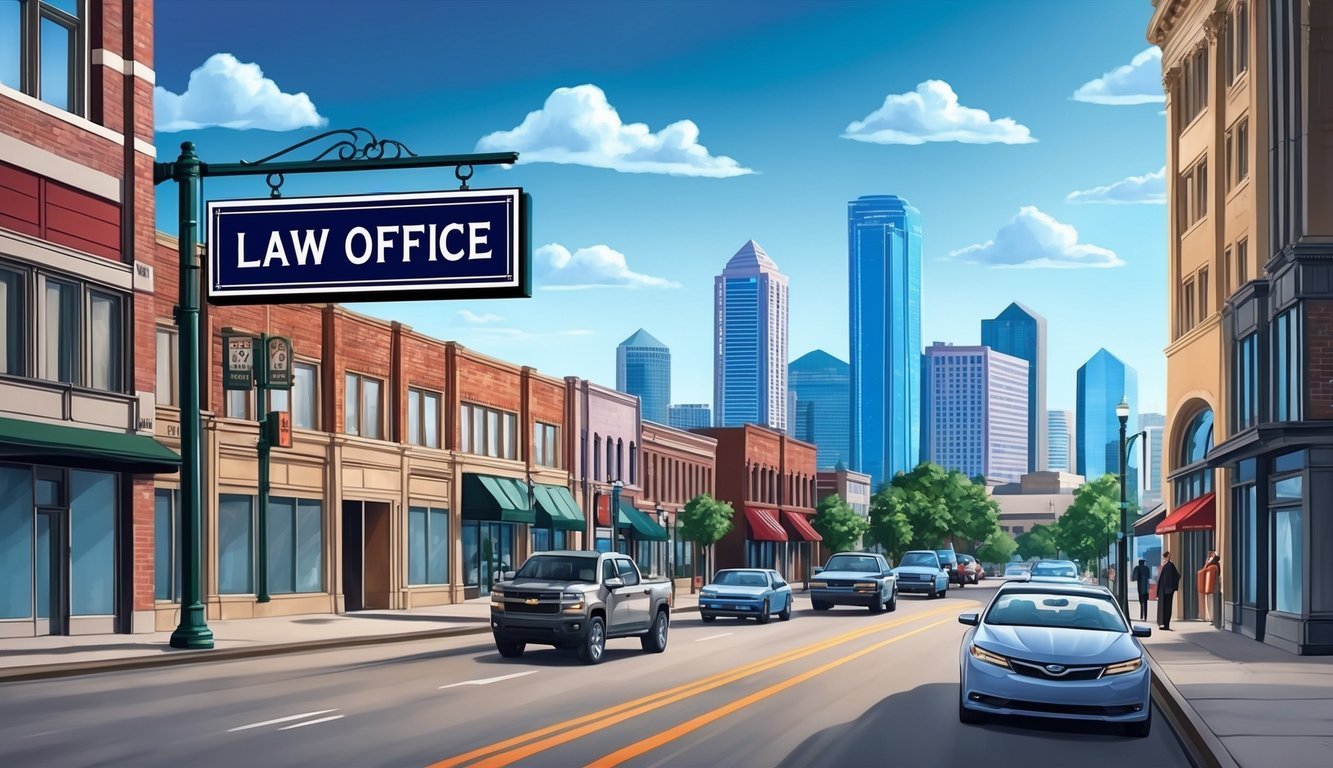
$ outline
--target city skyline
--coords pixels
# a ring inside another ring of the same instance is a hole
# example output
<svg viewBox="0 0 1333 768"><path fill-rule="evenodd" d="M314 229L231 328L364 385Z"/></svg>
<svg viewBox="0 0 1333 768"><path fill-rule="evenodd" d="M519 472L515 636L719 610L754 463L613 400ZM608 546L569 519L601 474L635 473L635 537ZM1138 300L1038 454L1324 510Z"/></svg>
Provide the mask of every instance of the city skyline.
<svg viewBox="0 0 1333 768"><path fill-rule="evenodd" d="M1046 345L1047 331L1045 318L1023 304L1013 302L994 318L981 320L981 346L1028 361L1028 471L1034 472L1046 469L1048 427L1046 422L1048 375L1046 360L1047 352Z"/></svg>
<svg viewBox="0 0 1333 768"><path fill-rule="evenodd" d="M788 325L788 282L774 260L751 238L732 256L715 279L714 386L713 412L717 427L725 427L755 424L781 431L787 431L789 392L787 381Z"/></svg>
<svg viewBox="0 0 1333 768"><path fill-rule="evenodd" d="M1127 436L1138 432L1138 399L1137 372L1103 347L1079 369L1077 376L1078 403L1075 415L1075 455L1076 473L1090 479L1119 472L1119 422L1116 410L1122 400L1128 404ZM1136 463L1132 453L1127 468L1128 488L1137 487Z"/></svg>
<svg viewBox="0 0 1333 768"><path fill-rule="evenodd" d="M669 348L644 329L640 328L616 347L616 390L640 397L643 419L665 424L668 418L668 408L671 402L671 353Z"/></svg>
<svg viewBox="0 0 1333 768"><path fill-rule="evenodd" d="M851 427L850 418L850 367L848 363L833 356L822 350L813 350L788 364L789 388L795 396L795 413L792 418L791 434L799 440L815 444L817 448L817 467L821 470L830 470L850 460Z"/></svg>

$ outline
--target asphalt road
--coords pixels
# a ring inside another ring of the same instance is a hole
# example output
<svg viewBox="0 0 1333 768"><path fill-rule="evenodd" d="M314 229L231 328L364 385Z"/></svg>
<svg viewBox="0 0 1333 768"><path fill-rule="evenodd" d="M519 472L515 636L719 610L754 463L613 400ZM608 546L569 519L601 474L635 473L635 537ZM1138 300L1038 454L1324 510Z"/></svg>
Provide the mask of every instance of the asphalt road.
<svg viewBox="0 0 1333 768"><path fill-rule="evenodd" d="M284 766L553 766L661 766L841 768L1068 765L1149 768L1190 765L1168 725L1159 715L1149 739L1025 722L966 727L956 720L957 654L964 628L955 619L994 593L984 585L952 590L944 601L902 595L897 612L877 616L851 607L815 614L801 595L792 621L765 625L724 619L705 625L693 612L676 617L665 654L644 654L635 638L611 641L603 664L586 668L569 652L531 647L521 659L501 660L486 635L432 641L0 685L0 766L71 768L90 766L261 768Z"/></svg>

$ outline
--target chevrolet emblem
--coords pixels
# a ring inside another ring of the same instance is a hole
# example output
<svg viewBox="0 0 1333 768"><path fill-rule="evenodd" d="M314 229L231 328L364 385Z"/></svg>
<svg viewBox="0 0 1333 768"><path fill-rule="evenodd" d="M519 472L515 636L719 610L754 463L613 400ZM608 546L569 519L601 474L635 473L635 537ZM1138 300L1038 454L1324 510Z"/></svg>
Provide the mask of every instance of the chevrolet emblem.
<svg viewBox="0 0 1333 768"><path fill-rule="evenodd" d="M528 598L523 601L527 605L537 605L540 601L536 598Z"/></svg>

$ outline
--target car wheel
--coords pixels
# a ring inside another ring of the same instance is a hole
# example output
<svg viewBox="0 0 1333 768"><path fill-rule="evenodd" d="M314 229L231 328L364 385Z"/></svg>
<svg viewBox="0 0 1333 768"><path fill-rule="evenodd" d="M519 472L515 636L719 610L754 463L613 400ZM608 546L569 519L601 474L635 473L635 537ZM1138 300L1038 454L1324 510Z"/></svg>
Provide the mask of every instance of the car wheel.
<svg viewBox="0 0 1333 768"><path fill-rule="evenodd" d="M756 618L759 624L768 624L771 618L770 609L770 604L767 598L765 598L761 606L761 610Z"/></svg>
<svg viewBox="0 0 1333 768"><path fill-rule="evenodd" d="M716 617L710 614L701 614L701 618L703 622L707 623L711 623L715 621Z"/></svg>
<svg viewBox="0 0 1333 768"><path fill-rule="evenodd" d="M1151 729L1153 714L1152 705L1150 701L1148 709L1148 716L1142 721L1127 724L1125 731L1128 736L1136 738L1145 738L1149 736Z"/></svg>
<svg viewBox="0 0 1333 768"><path fill-rule="evenodd" d="M658 611L648 633L640 637L642 650L652 653L662 653L666 649L669 627L668 612L664 609Z"/></svg>
<svg viewBox="0 0 1333 768"><path fill-rule="evenodd" d="M871 613L877 614L883 612L885 604L882 593L877 593L876 598L868 607Z"/></svg>
<svg viewBox="0 0 1333 768"><path fill-rule="evenodd" d="M789 596L783 609L778 615L780 620L785 621L789 621L791 617L792 603L792 597Z"/></svg>
<svg viewBox="0 0 1333 768"><path fill-rule="evenodd" d="M985 720L984 714L969 709L964 706L960 695L958 708L959 716L959 721L964 724L975 725L983 724Z"/></svg>
<svg viewBox="0 0 1333 768"><path fill-rule="evenodd" d="M832 607L832 603L816 600L812 600L812 607L818 611L827 611Z"/></svg>
<svg viewBox="0 0 1333 768"><path fill-rule="evenodd" d="M507 658L516 658L521 657L525 649L525 643L521 642L505 641L497 639L495 642L497 650L502 657Z"/></svg>
<svg viewBox="0 0 1333 768"><path fill-rule="evenodd" d="M604 655L606 638L604 620L599 616L595 616L590 619L583 641L578 648L579 659L586 664L597 664L601 662Z"/></svg>
<svg viewBox="0 0 1333 768"><path fill-rule="evenodd" d="M896 611L898 594L896 587L891 594L890 599L886 606L887 610L890 612Z"/></svg>
<svg viewBox="0 0 1333 768"><path fill-rule="evenodd" d="M939 588L933 585L931 590L928 594L928 599L933 600L940 598L941 594Z"/></svg>

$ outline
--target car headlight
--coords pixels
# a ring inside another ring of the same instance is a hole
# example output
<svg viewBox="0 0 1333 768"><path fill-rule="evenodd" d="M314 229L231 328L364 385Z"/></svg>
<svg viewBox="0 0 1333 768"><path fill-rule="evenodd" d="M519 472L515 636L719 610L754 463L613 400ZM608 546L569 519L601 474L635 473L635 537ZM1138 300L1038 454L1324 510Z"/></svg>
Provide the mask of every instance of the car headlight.
<svg viewBox="0 0 1333 768"><path fill-rule="evenodd" d="M700 594L702 598L713 599L717 598L717 594L715 591L707 590L703 590Z"/></svg>
<svg viewBox="0 0 1333 768"><path fill-rule="evenodd" d="M497 610L504 611L504 592L491 591L491 606L493 610Z"/></svg>
<svg viewBox="0 0 1333 768"><path fill-rule="evenodd" d="M561 608L566 611L581 611L584 607L584 595L579 592L566 592L561 595Z"/></svg>
<svg viewBox="0 0 1333 768"><path fill-rule="evenodd" d="M822 589L827 587L827 583L820 581L813 581L809 582L809 589Z"/></svg>
<svg viewBox="0 0 1333 768"><path fill-rule="evenodd" d="M975 645L971 645L969 649L972 656L981 661L1008 669L1012 669L1007 658L1003 656L989 652Z"/></svg>
<svg viewBox="0 0 1333 768"><path fill-rule="evenodd" d="M1136 671L1143 666L1143 658L1139 657L1128 661L1112 664L1107 666L1103 674L1106 676L1125 674Z"/></svg>
<svg viewBox="0 0 1333 768"><path fill-rule="evenodd" d="M862 582L855 582L854 587L855 590L873 590L878 588L878 584L875 582L868 582L864 581Z"/></svg>

